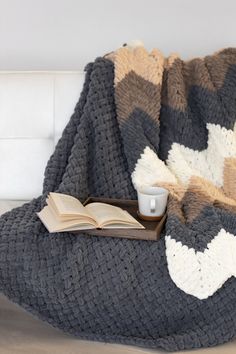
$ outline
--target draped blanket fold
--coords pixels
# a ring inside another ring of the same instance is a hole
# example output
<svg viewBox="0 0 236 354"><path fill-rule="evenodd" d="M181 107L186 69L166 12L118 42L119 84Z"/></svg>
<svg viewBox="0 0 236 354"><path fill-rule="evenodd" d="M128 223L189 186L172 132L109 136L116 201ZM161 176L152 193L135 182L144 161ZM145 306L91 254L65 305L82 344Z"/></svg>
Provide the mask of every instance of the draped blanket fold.
<svg viewBox="0 0 236 354"><path fill-rule="evenodd" d="M211 346L228 341L236 335L236 108L236 49L228 48L209 56L182 61L177 54L166 58L156 49L149 53L141 46L133 48L125 46L87 65L84 87L74 112L46 167L42 195L21 207L6 213L0 218L0 290L13 301L54 326L79 337L85 339L132 344L154 348L162 348L170 351ZM59 233L49 234L35 214L44 206L47 194L51 191L65 193L84 199L90 195L118 198L136 198L136 189L145 184L163 186L169 190L166 226L160 241L156 242L89 236L85 234Z"/></svg>

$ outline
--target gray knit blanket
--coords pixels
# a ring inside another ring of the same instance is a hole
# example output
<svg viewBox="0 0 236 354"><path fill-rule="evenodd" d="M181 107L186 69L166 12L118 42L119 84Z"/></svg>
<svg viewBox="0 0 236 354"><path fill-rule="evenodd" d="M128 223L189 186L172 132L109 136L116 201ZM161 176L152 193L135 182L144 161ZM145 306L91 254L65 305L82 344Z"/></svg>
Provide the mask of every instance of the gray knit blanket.
<svg viewBox="0 0 236 354"><path fill-rule="evenodd" d="M148 53L142 46L133 47L125 46L86 65L86 77L82 93L73 114L46 167L42 195L28 203L5 214L0 218L0 291L27 310L56 327L84 339L131 344L153 348L162 348L169 351L211 346L228 341L236 335L236 109L236 49L228 48L209 56L183 61L176 54L166 58L157 50ZM45 204L45 199L50 191L60 192L84 199L91 195L118 198L136 198L136 191L139 186L152 184L168 188L169 193L167 221L161 239L157 242L90 236L85 234L59 233L49 234L36 215Z"/></svg>

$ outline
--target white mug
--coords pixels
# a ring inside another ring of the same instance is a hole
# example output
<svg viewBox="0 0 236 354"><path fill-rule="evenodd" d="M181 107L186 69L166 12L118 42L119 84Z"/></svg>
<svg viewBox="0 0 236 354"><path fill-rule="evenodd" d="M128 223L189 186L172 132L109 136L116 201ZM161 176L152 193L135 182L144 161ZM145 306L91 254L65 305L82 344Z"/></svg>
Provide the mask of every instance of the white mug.
<svg viewBox="0 0 236 354"><path fill-rule="evenodd" d="M139 188L137 192L138 192L138 201L139 213L144 216L151 217L159 217L163 215L165 211L167 203L168 195L168 190L164 188L153 186L144 186L140 188Z"/></svg>

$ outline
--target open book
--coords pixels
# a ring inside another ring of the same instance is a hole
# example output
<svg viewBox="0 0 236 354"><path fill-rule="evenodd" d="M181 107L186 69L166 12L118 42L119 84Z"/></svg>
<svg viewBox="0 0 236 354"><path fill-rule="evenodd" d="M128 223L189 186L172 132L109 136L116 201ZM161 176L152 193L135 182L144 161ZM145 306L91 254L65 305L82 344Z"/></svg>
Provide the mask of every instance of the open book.
<svg viewBox="0 0 236 354"><path fill-rule="evenodd" d="M46 200L47 205L37 214L49 232L60 232L91 229L99 228L108 229L120 228L121 229L144 229L144 226L140 223L126 211L118 207L106 203L94 202L90 203L85 206L77 199L71 196L63 194L51 192Z"/></svg>

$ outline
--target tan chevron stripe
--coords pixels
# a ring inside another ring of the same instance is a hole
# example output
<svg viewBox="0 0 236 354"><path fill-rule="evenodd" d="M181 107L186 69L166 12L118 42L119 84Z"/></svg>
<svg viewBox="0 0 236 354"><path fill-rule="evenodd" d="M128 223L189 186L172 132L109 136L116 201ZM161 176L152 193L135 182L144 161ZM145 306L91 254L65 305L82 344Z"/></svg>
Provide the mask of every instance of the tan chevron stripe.
<svg viewBox="0 0 236 354"><path fill-rule="evenodd" d="M167 61L166 68L164 72L163 84L162 95L162 104L167 105L172 108L178 110L185 111L187 107L187 99L186 92L185 81L183 77L183 61L178 57L173 57L175 58L170 57ZM172 64L169 64L169 60L170 62Z"/></svg>
<svg viewBox="0 0 236 354"><path fill-rule="evenodd" d="M174 57L170 57L167 61L165 72L166 79L163 82L163 88L162 103L171 107L174 109L184 111L186 110L187 106L188 93L190 88L195 85L211 91L215 91L215 88L212 82L205 64L204 61L199 58L193 60L188 62L183 61L179 57L175 55Z"/></svg>
<svg viewBox="0 0 236 354"><path fill-rule="evenodd" d="M179 55L175 53L165 59L159 50L155 49L150 53L143 46L139 46L134 48L127 47L123 47L114 52L107 54L106 57L114 62L115 68L115 77L114 82L115 86L121 81L132 71L146 80L156 85L161 85L163 76L164 75L162 94L162 103L171 107L177 110L185 111L187 107L187 99L189 88L194 85L199 86L213 92L217 89L221 88L224 83L225 77L229 68L232 64L236 64L236 48L231 48L225 49L208 56L196 58L184 61L180 59Z"/></svg>
<svg viewBox="0 0 236 354"><path fill-rule="evenodd" d="M146 80L156 85L161 84L163 72L164 64L164 58L159 50L155 49L150 53L143 47L140 46L135 48L123 47L112 53L107 56L107 57L114 62L115 68L115 78L114 83L116 85L125 78L127 74L132 71Z"/></svg>
<svg viewBox="0 0 236 354"><path fill-rule="evenodd" d="M223 188L219 188L215 187L212 183L208 181L203 178L196 176L192 176L189 183L187 187L181 185L162 183L160 183L157 185L166 188L169 190L170 196L168 203L168 213L176 216L180 218L182 222L192 222L201 212L205 207L210 205L221 208L236 213L236 206L235 189L231 191L231 195L227 196L224 192ZM236 160L228 159L226 166L227 174L229 170L232 171L232 165L234 170L234 177L235 175L235 166ZM234 182L227 188L235 186L235 176L234 178ZM230 181L233 181L233 176L230 174ZM226 183L228 183L228 179Z"/></svg>
<svg viewBox="0 0 236 354"><path fill-rule="evenodd" d="M226 158L224 161L224 174L223 172L224 178L224 182L223 189L226 196L235 200L236 200L236 158Z"/></svg>
<svg viewBox="0 0 236 354"><path fill-rule="evenodd" d="M219 51L213 55L207 56L204 58L206 65L207 66L212 80L216 89L220 89L224 83L225 77L230 66L236 64L236 48L230 48Z"/></svg>
<svg viewBox="0 0 236 354"><path fill-rule="evenodd" d="M208 182L200 178L196 177L192 177L189 185L187 188L183 186L179 185L169 185L165 183L157 184L160 186L168 189L170 194L168 202L168 214L176 216L184 223L191 222L197 217L205 206L213 204L213 200L211 195L209 195L207 189L205 189L205 183Z"/></svg>
<svg viewBox="0 0 236 354"><path fill-rule="evenodd" d="M236 48L226 48L204 57L196 57L185 61L181 60L178 54L176 53L171 54L168 58L165 59L165 69L170 70L172 66L176 66L176 61L181 61L185 71L185 75L188 76L187 72L190 72L192 77L191 78L193 85L195 79L201 79L200 85L207 88L212 89L211 86L213 85L215 89L221 88L224 82L226 74L230 65L236 65ZM208 83L207 82L209 78L213 81L212 84ZM196 75L193 75L195 71Z"/></svg>
<svg viewBox="0 0 236 354"><path fill-rule="evenodd" d="M160 85L155 85L152 83L137 75L137 73L130 71L117 85L115 94L116 98L116 102L118 115L120 120L126 120L135 109L139 108L150 116L154 121L159 121L160 105L160 97L161 89Z"/></svg>
<svg viewBox="0 0 236 354"><path fill-rule="evenodd" d="M213 92L221 88L224 83L225 77L229 68L232 64L236 64L236 49L230 49L221 51L211 56L207 56L203 58L196 58L186 61L181 60L178 54L173 54L165 60L165 65L164 76L167 76L163 81L163 90L162 103L171 107L177 110L185 111L187 107L187 98L190 87L195 85Z"/></svg>

